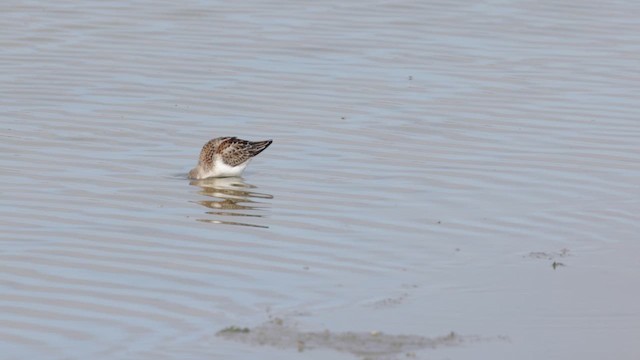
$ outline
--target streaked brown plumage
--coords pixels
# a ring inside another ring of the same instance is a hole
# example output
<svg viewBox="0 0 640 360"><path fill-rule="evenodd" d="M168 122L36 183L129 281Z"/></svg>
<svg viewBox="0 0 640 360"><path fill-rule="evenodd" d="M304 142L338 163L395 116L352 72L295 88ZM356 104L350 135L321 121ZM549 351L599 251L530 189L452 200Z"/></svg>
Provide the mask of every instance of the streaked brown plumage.
<svg viewBox="0 0 640 360"><path fill-rule="evenodd" d="M270 140L253 142L232 137L220 137L211 140L204 145L200 153L199 161L197 166L189 172L189 178L196 179L202 179L212 177L220 177L239 176L247 166L250 160L269 146L273 142Z"/></svg>

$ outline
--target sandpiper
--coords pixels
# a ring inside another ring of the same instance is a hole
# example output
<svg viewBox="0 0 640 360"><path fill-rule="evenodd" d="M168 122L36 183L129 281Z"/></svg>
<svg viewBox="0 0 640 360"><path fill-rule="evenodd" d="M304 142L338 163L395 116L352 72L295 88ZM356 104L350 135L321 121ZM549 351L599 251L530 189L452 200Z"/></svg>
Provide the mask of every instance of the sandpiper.
<svg viewBox="0 0 640 360"><path fill-rule="evenodd" d="M203 179L213 177L223 177L240 176L252 158L267 148L273 142L270 140L253 142L232 137L220 137L208 141L203 147L200 153L198 165L188 173L190 179Z"/></svg>

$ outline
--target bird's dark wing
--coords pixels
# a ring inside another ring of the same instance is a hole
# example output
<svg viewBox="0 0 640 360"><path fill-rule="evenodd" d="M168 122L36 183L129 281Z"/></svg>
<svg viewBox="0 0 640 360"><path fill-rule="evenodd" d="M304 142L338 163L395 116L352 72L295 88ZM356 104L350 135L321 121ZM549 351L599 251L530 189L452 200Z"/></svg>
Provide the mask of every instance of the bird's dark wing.
<svg viewBox="0 0 640 360"><path fill-rule="evenodd" d="M269 146L272 142L272 140L253 142L232 137L224 140L218 145L216 153L220 155L224 163L230 166L237 166L249 160L253 157L257 155Z"/></svg>

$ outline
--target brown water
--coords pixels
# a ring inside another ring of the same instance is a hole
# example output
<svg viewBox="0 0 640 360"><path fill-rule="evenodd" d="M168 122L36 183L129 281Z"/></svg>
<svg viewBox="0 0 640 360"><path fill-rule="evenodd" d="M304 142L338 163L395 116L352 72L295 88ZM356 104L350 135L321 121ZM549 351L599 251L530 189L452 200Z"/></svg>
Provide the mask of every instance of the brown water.
<svg viewBox="0 0 640 360"><path fill-rule="evenodd" d="M640 73L640 5L630 2L541 2L537 1L439 2L217 2L195 1L74 2L4 1L0 11L0 359L197 359L240 358L283 359L369 358L506 359L636 359L640 354L640 242ZM242 178L190 182L186 177L204 141L227 134L254 140L273 138L275 143L252 162ZM215 335L231 325L261 332L274 317L288 325L263 344ZM373 346L370 339L421 339L423 346L398 345L395 352ZM452 331L465 341L430 347L434 339L447 339ZM312 337L313 348L298 343Z"/></svg>

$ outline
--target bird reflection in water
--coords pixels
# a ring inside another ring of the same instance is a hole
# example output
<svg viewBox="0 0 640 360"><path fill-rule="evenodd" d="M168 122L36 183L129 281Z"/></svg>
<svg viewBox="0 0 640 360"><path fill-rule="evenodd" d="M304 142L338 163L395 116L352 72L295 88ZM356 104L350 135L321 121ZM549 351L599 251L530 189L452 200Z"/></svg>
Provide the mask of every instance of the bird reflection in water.
<svg viewBox="0 0 640 360"><path fill-rule="evenodd" d="M238 225L264 228L268 228L268 226L256 224L252 224L249 218L264 218L263 212L267 208L267 204L260 200L273 199L272 195L255 192L256 187L252 185L245 183L242 178L236 177L228 177L226 178L212 178L191 181L189 185L198 186L202 189L198 193L205 196L209 199L194 202L199 204L211 210L204 212L215 218L209 219L197 219L198 221L219 224Z"/></svg>

